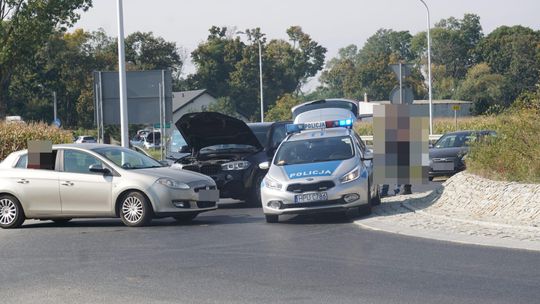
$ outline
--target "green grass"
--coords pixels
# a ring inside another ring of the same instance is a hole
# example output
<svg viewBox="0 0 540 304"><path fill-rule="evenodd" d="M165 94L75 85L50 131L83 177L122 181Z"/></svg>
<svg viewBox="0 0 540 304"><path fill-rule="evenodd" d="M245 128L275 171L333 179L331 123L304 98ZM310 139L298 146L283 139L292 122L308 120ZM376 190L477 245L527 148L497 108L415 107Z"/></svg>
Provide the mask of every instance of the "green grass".
<svg viewBox="0 0 540 304"><path fill-rule="evenodd" d="M540 111L522 110L521 111L507 112L496 117L496 123L494 128L498 133L496 137L472 145L471 150L466 160L468 171L493 180L499 180L520 182L527 183L540 183Z"/></svg>

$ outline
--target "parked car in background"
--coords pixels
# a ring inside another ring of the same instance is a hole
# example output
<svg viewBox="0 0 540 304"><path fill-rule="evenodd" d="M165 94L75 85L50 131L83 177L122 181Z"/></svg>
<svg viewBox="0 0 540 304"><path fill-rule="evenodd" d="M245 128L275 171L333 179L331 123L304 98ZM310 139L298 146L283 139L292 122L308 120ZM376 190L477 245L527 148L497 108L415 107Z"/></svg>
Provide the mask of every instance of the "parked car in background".
<svg viewBox="0 0 540 304"><path fill-rule="evenodd" d="M79 136L75 139L74 143L95 143L97 142L95 138L92 136L82 135L84 136Z"/></svg>
<svg viewBox="0 0 540 304"><path fill-rule="evenodd" d="M186 113L176 123L177 127L187 144L179 152L188 152L174 162L173 167L177 167L206 174L214 179L220 192L221 197L243 200L254 206L260 206L260 184L268 170L259 168L258 164L270 160L277 146L285 136L285 123L247 124L240 120L223 114L212 112Z"/></svg>
<svg viewBox="0 0 540 304"><path fill-rule="evenodd" d="M50 169L27 169L27 150L11 153L0 165L0 228L14 228L22 225L25 219L53 220L62 224L73 218L120 217L124 224L130 226L144 226L154 217L173 217L180 221L188 221L196 217L199 213L216 209L219 196L215 183L211 178L198 173L168 168L151 158L126 148L111 145L95 144L75 145L53 145L53 163Z"/></svg>
<svg viewBox="0 0 540 304"><path fill-rule="evenodd" d="M156 149L161 147L161 133L158 131L151 131L153 132L149 132L146 136L144 136L142 144L143 145L145 149Z"/></svg>
<svg viewBox="0 0 540 304"><path fill-rule="evenodd" d="M441 176L449 176L466 169L466 165L464 159L469 151L469 144L487 136L495 136L497 132L490 130L482 130L480 131L461 131L446 133L429 149L429 164L430 162L429 177L430 182L434 177Z"/></svg>

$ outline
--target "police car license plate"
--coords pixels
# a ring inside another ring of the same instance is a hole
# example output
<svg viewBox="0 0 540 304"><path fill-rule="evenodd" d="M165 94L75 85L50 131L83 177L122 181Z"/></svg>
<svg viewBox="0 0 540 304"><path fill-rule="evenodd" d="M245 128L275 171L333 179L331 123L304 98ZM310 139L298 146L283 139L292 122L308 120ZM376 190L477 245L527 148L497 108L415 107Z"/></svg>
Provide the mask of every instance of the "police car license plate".
<svg viewBox="0 0 540 304"><path fill-rule="evenodd" d="M328 196L327 192L318 192L316 193L307 193L303 194L295 195L295 203L301 203L319 201L323 201L328 200Z"/></svg>

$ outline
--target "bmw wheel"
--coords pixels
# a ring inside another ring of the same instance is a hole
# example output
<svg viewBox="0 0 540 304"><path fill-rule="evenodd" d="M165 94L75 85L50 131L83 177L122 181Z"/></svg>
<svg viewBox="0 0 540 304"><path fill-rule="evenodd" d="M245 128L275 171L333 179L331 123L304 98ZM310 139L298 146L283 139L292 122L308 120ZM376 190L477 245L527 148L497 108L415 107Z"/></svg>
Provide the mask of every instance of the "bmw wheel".
<svg viewBox="0 0 540 304"><path fill-rule="evenodd" d="M149 203L146 197L139 192L133 191L126 194L122 199L119 211L121 219L124 224L128 226L134 227L138 227L143 226L149 223L152 217L152 211Z"/></svg>
<svg viewBox="0 0 540 304"><path fill-rule="evenodd" d="M10 195L0 195L0 228L16 228L21 226L25 219L24 212L20 203L16 198Z"/></svg>

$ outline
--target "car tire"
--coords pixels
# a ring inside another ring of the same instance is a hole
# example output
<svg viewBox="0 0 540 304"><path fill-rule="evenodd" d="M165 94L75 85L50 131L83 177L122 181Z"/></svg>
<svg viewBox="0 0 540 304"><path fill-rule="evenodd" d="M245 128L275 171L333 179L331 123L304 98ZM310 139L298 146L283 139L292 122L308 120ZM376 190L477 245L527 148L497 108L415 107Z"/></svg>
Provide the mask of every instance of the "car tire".
<svg viewBox="0 0 540 304"><path fill-rule="evenodd" d="M17 228L21 226L25 220L25 216L24 211L18 199L13 196L9 195L0 195L0 227L7 229L13 228Z"/></svg>
<svg viewBox="0 0 540 304"><path fill-rule="evenodd" d="M264 178L265 174L264 174L258 173L255 178L251 189L250 192L249 200L247 201L247 205L258 208L262 207L261 194L261 186L260 188L261 183Z"/></svg>
<svg viewBox="0 0 540 304"><path fill-rule="evenodd" d="M428 179L429 181L433 181L434 176L433 178L433 176L429 176Z"/></svg>
<svg viewBox="0 0 540 304"><path fill-rule="evenodd" d="M152 217L152 210L147 198L141 193L136 191L132 191L124 195L120 203L119 210L120 217L122 221L126 226L135 227L139 227L147 225L151 221Z"/></svg>
<svg viewBox="0 0 540 304"><path fill-rule="evenodd" d="M372 205L371 192L370 185L368 181L367 198L367 204L359 206L358 209L359 215L362 216L366 216L371 214Z"/></svg>
<svg viewBox="0 0 540 304"><path fill-rule="evenodd" d="M188 223L190 222L198 216L198 213L184 213L186 214L176 215L172 217L178 222L181 223Z"/></svg>
<svg viewBox="0 0 540 304"><path fill-rule="evenodd" d="M265 214L265 218L267 223L278 223L279 221L279 215L271 214Z"/></svg>
<svg viewBox="0 0 540 304"><path fill-rule="evenodd" d="M62 225L66 224L72 220L71 218L65 218L61 219L53 219L52 221L56 224Z"/></svg>
<svg viewBox="0 0 540 304"><path fill-rule="evenodd" d="M377 185L376 194L377 192L377 194L373 200L372 198L372 206L380 205L381 203L381 195L379 185Z"/></svg>

